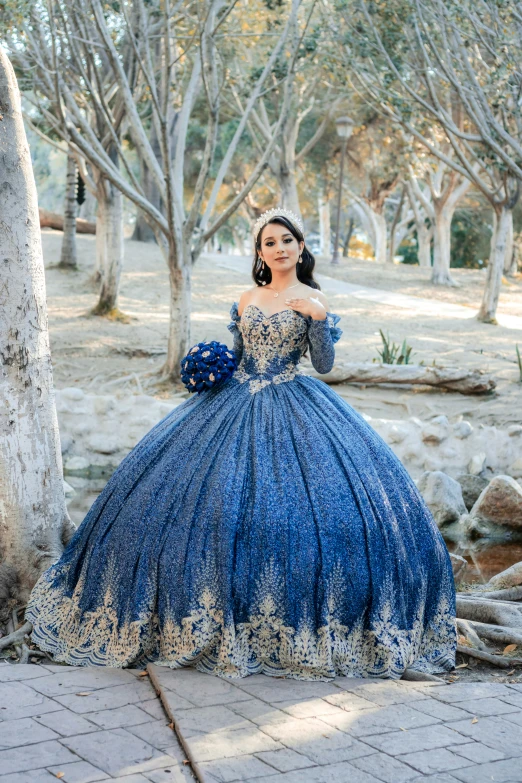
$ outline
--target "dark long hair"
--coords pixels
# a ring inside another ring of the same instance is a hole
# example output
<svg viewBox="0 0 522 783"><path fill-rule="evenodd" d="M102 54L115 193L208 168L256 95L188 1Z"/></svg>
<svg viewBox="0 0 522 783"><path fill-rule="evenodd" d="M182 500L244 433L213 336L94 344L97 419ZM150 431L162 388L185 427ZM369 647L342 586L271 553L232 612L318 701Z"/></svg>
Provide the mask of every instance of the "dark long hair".
<svg viewBox="0 0 522 783"><path fill-rule="evenodd" d="M268 221L260 230L255 240L255 256L252 271L252 276L255 283L259 286L268 285L272 279L272 273L266 262L263 270L263 264L258 254L261 247L261 236L264 229L268 224L276 224L284 226L295 237L298 242L304 241L304 237L301 231L289 220L285 217L281 216L277 216ZM314 278L313 273L315 265L315 257L305 245L301 254L302 260L296 264L296 272L298 280L312 288L320 290L320 286Z"/></svg>

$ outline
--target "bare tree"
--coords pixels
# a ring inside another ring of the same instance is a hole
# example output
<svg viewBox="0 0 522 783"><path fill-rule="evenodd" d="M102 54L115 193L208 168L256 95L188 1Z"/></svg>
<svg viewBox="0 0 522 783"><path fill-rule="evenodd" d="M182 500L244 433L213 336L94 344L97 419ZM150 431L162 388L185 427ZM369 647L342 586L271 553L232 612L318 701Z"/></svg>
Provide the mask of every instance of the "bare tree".
<svg viewBox="0 0 522 783"><path fill-rule="evenodd" d="M242 116L218 166L214 160L219 139L221 96L227 78L226 55L218 47L217 31L234 19L235 0L207 0L182 9L181 5L137 0L131 6L126 2L106 13L100 0L66 2L57 0L48 21L47 35L42 34L20 58L20 63L32 68L35 92L46 96L47 104L38 106L46 120L100 176L139 207L153 230L167 262L170 274L170 317L168 351L164 374L179 379L181 359L190 346L190 314L191 270L204 245L235 211L262 174L289 111L294 64L298 42L292 33L290 49L283 49L290 31L296 30L301 0L292 0L291 10L258 78L254 82ZM249 118L277 58L284 51L288 62L281 105L272 143L268 143L243 187L214 217L220 191ZM207 119L205 143L190 205L186 205L184 167L190 119L201 88ZM128 162L123 141L123 123L140 161L148 167L161 198L162 210L148 199ZM95 133L84 107L86 93L96 120L101 118L102 132ZM159 161L149 136L152 123L159 140L160 154ZM170 134L174 100L179 106L174 137ZM119 39L112 35L115 19L125 32ZM104 85L100 90L100 59L103 63ZM24 32L29 43L34 37L29 25ZM62 21L58 31L54 22L54 15ZM212 183L213 164L218 168ZM40 31L46 25L39 19Z"/></svg>
<svg viewBox="0 0 522 783"><path fill-rule="evenodd" d="M466 179L487 198L495 214L493 238L483 299L477 316L479 320L494 323L506 250L510 211L516 203L519 189L513 178L522 175L510 146L515 139L505 128L501 143L495 143L480 112L474 110L475 100L469 101L468 85L480 80L478 75L484 60L482 48L488 49L481 37L482 31L473 25L474 15L467 0L464 13L449 14L448 7L439 0L428 5L420 0L413 0L400 11L409 14L402 41L389 35L383 36L383 29L390 20L370 11L365 0L358 0L357 4L366 25L365 47L368 53L352 72L361 92L376 110L388 117L462 179L462 188ZM482 91L480 100L490 107L499 85L490 69L488 76L489 91ZM455 68L454 49L457 45L464 50L478 51L477 57L461 57L462 71ZM444 142L451 150L451 155L437 142L441 129L444 134ZM471 21L460 29L458 23L463 18ZM504 125L510 126L511 121L508 117ZM412 101L418 113L412 111Z"/></svg>
<svg viewBox="0 0 522 783"><path fill-rule="evenodd" d="M0 104L2 108L0 147L2 186L0 190L0 244L2 263L2 283L0 287L0 544L0 620L5 622L7 611L23 605L38 576L58 558L73 529L66 508L63 487L61 454L53 387L46 309L44 272L36 191L29 149L23 125L19 91L11 64L0 46Z"/></svg>

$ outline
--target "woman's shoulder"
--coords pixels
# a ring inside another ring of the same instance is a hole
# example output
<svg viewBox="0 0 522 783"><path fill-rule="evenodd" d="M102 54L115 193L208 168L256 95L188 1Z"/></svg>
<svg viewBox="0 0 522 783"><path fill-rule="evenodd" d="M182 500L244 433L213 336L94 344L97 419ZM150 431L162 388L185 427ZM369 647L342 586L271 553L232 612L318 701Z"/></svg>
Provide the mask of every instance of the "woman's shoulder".
<svg viewBox="0 0 522 783"><path fill-rule="evenodd" d="M241 315L244 309L252 300L253 295L259 287L257 285L253 285L252 287L244 291L241 295L238 302L238 314Z"/></svg>
<svg viewBox="0 0 522 783"><path fill-rule="evenodd" d="M310 289L307 293L307 298L313 298L319 301L325 308L328 312L329 307L327 298L323 292L318 289L313 288L309 286L306 287Z"/></svg>

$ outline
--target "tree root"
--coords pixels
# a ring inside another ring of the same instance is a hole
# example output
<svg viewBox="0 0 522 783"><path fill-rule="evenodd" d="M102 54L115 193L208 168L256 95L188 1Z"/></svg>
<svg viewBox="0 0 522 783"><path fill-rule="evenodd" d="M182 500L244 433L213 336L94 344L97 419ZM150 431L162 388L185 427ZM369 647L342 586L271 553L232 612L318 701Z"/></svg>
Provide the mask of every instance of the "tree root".
<svg viewBox="0 0 522 783"><path fill-rule="evenodd" d="M519 597L522 598L522 560L491 578L485 587L491 587L499 590L503 590L511 588L518 588L520 595Z"/></svg>
<svg viewBox="0 0 522 783"><path fill-rule="evenodd" d="M18 664L28 664L29 660L30 652L29 648L25 643L21 645L21 651L20 651Z"/></svg>
<svg viewBox="0 0 522 783"><path fill-rule="evenodd" d="M522 586L514 586L509 588L497 590L485 591L478 591L471 593L460 593L459 595L473 598L485 598L495 600L517 601L522 599Z"/></svg>
<svg viewBox="0 0 522 783"><path fill-rule="evenodd" d="M447 682L444 679L428 673L422 672L407 668L404 672L400 679L410 681L430 681L443 683Z"/></svg>
<svg viewBox="0 0 522 783"><path fill-rule="evenodd" d="M30 622L26 622L18 629L9 634L4 637L0 638L0 650L17 645L21 642L23 643L25 639L31 632L33 627Z"/></svg>
<svg viewBox="0 0 522 783"><path fill-rule="evenodd" d="M512 603L486 599L471 599L467 596L457 594L456 603L456 612L459 619L475 621L490 624L510 627L516 629L522 629L522 606Z"/></svg>
<svg viewBox="0 0 522 783"><path fill-rule="evenodd" d="M496 655L472 648L461 645L457 645L457 652L489 663L500 668L511 668L515 665L522 665L522 659L518 658L510 658L506 656Z"/></svg>
<svg viewBox="0 0 522 783"><path fill-rule="evenodd" d="M457 618L457 628L459 632L469 643L473 648L487 652L488 648L480 638L477 632L468 620Z"/></svg>
<svg viewBox="0 0 522 783"><path fill-rule="evenodd" d="M457 624L465 622L480 637L505 644L513 644L522 645L522 630L518 631L510 627L494 625L473 621L467 621L457 620Z"/></svg>

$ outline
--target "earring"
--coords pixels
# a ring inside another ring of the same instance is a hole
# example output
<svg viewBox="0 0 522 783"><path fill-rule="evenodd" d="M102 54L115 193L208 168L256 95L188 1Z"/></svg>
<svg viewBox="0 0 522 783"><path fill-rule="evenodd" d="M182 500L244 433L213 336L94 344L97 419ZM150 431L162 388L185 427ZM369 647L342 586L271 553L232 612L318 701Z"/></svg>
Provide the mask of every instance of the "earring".
<svg viewBox="0 0 522 783"><path fill-rule="evenodd" d="M300 263L302 263L302 257L300 254L298 261Z"/></svg>

